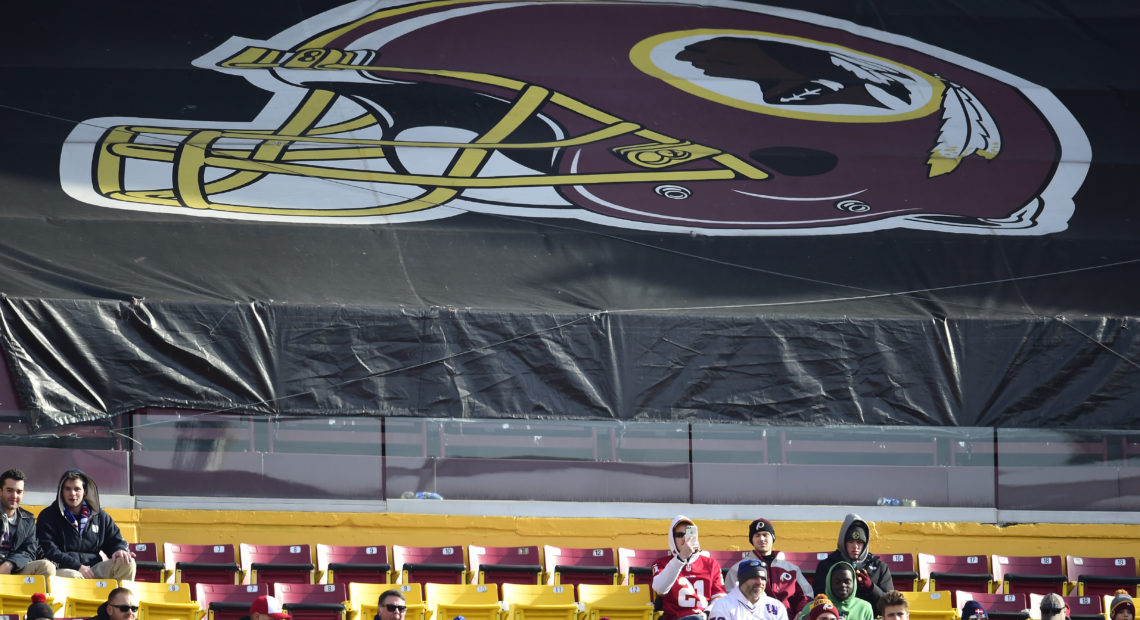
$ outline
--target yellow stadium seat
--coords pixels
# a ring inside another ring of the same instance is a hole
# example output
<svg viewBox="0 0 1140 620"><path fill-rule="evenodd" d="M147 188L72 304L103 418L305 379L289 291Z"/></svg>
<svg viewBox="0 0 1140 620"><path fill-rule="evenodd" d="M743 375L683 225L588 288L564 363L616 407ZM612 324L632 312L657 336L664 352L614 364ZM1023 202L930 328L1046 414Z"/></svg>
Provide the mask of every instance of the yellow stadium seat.
<svg viewBox="0 0 1140 620"><path fill-rule="evenodd" d="M119 581L108 579L76 579L58 576L50 577L49 584L50 593L57 605L57 616L69 618L88 618L96 616L98 608L102 603L106 601L110 592L119 586Z"/></svg>
<svg viewBox="0 0 1140 620"><path fill-rule="evenodd" d="M508 616L503 620L576 620L579 610L572 586L501 583L504 604Z"/></svg>
<svg viewBox="0 0 1140 620"><path fill-rule="evenodd" d="M906 591L902 593L907 600L910 620L956 620L958 613L954 606L951 592L947 591L921 592Z"/></svg>
<svg viewBox="0 0 1140 620"><path fill-rule="evenodd" d="M433 620L450 620L458 616L463 616L468 620L502 620L502 606L498 598L496 584L451 584L429 583L425 587L425 595L430 614Z"/></svg>
<svg viewBox="0 0 1140 620"><path fill-rule="evenodd" d="M19 575L5 574L0 576L0 614L19 614L22 618L31 602L31 596L36 593L46 594L49 605L53 602L53 597L48 594L47 578L42 575Z"/></svg>
<svg viewBox="0 0 1140 620"><path fill-rule="evenodd" d="M377 615L379 595L392 588L399 591L405 596L407 608L405 620L426 620L427 616L426 606L423 597L421 583L398 584L348 583L349 599L349 620L372 620Z"/></svg>
<svg viewBox="0 0 1140 620"><path fill-rule="evenodd" d="M140 608L139 617L148 620L198 620L203 613L198 603L192 601L190 584L177 583L164 583L133 581L122 581L121 585L131 590L138 599Z"/></svg>
<svg viewBox="0 0 1140 620"><path fill-rule="evenodd" d="M652 620L654 613L650 585L614 585L580 584L578 600L583 607L583 620L598 620L603 617L608 617L612 620Z"/></svg>

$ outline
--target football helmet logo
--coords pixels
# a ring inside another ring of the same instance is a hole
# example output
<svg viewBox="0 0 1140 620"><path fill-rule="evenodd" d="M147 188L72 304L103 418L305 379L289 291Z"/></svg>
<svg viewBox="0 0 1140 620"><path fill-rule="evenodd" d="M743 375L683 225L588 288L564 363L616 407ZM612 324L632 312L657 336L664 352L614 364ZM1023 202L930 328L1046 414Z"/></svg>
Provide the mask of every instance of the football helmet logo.
<svg viewBox="0 0 1140 620"><path fill-rule="evenodd" d="M65 145L60 171L64 189L79 200L103 206L232 218L369 224L434 219L469 211L527 217L576 218L606 225L664 231L746 235L846 233L897 227L1039 235L1064 229L1087 168L1089 144L1074 119L1050 93L953 54L888 34L843 32L851 24L805 14L799 18L751 4L448 0L376 9L374 2L358 2L324 13L265 42L234 38L193 64L238 75L275 94L265 111L250 123L219 122L193 128L173 121L129 118L92 119L75 130Z"/></svg>

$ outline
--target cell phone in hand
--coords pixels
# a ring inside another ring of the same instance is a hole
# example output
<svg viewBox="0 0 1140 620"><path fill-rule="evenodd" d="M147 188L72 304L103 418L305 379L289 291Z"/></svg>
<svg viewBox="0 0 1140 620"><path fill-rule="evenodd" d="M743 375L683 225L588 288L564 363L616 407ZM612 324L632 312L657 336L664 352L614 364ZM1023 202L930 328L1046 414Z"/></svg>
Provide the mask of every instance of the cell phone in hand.
<svg viewBox="0 0 1140 620"><path fill-rule="evenodd" d="M697 538L698 530L696 525L688 525L685 529L685 534L684 538L686 542L691 541Z"/></svg>

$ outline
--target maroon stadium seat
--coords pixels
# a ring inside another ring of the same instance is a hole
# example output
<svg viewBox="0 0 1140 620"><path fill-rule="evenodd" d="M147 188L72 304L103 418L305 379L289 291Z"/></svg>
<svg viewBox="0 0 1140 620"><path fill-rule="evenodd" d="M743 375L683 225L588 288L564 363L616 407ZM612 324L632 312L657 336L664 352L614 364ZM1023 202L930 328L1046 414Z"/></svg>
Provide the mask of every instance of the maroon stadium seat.
<svg viewBox="0 0 1140 620"><path fill-rule="evenodd" d="M811 552L798 552L782 551L785 560L797 565L807 581L811 583L813 579L816 569L820 562L827 558L830 553L829 551Z"/></svg>
<svg viewBox="0 0 1140 620"><path fill-rule="evenodd" d="M250 584L261 583L295 583L312 584L315 566L312 562L312 553L310 545L258 545L241 543L239 547L241 566L244 573L244 583Z"/></svg>
<svg viewBox="0 0 1140 620"><path fill-rule="evenodd" d="M163 563L158 560L158 544L150 542L142 542L140 543L129 543L128 549L134 556L136 567L135 581L152 582L163 582Z"/></svg>
<svg viewBox="0 0 1140 620"><path fill-rule="evenodd" d="M196 593L196 600L201 608L207 615L203 620L238 620L244 616L248 616L251 602L260 596L269 595L270 589L268 584L245 585L229 584L198 583L195 587Z"/></svg>
<svg viewBox="0 0 1140 620"><path fill-rule="evenodd" d="M545 545L544 550L545 565L548 573L548 583L554 585L585 584L594 584L613 585L618 583L618 569L614 553L612 548L568 548Z"/></svg>
<svg viewBox="0 0 1140 620"><path fill-rule="evenodd" d="M235 549L232 544L209 545L192 545L172 543L164 543L164 562L168 575L174 575L176 582L188 584L196 596L196 585L200 583L236 585L240 580L241 570L237 562Z"/></svg>
<svg viewBox="0 0 1140 620"><path fill-rule="evenodd" d="M1066 559L1066 574L1069 581L1078 585L1075 594L1080 596L1099 597L1112 594L1118 589L1124 589L1135 594L1140 579L1137 575L1135 558L1129 557L1109 558L1103 557L1089 557L1069 555Z"/></svg>
<svg viewBox="0 0 1140 620"><path fill-rule="evenodd" d="M902 554L884 554L879 557L888 567L891 571L894 589L901 591L918 591L918 574L916 570L914 555L909 553Z"/></svg>
<svg viewBox="0 0 1140 620"><path fill-rule="evenodd" d="M283 609L290 614L292 620L345 620L347 610L346 603L349 597L345 583L318 584L274 583L274 595L282 604Z"/></svg>
<svg viewBox="0 0 1140 620"><path fill-rule="evenodd" d="M1028 595L1023 593L1016 593L1012 594L957 591L954 596L959 602L958 609L960 613L962 605L971 600L978 602L986 611L989 617L995 620L1014 620L1021 617L1023 610L1030 608Z"/></svg>
<svg viewBox="0 0 1140 620"><path fill-rule="evenodd" d="M619 573L624 576L623 585L644 585L651 583L651 567L657 559L670 554L666 549L644 549L618 548L617 552Z"/></svg>
<svg viewBox="0 0 1140 620"><path fill-rule="evenodd" d="M1046 594L1050 593L1065 594L1065 586L1067 579L1060 556L1010 556L994 555L990 558L994 581L1002 584L1000 591L1004 593L1028 593Z"/></svg>
<svg viewBox="0 0 1140 620"><path fill-rule="evenodd" d="M323 583L391 583L391 565L388 559L388 549L385 545L367 546L349 546L318 544L316 548L317 564L318 571L324 574Z"/></svg>
<svg viewBox="0 0 1140 620"><path fill-rule="evenodd" d="M466 573L463 546L424 547L392 545L393 568L398 576L399 583L447 583L460 584L465 582Z"/></svg>
<svg viewBox="0 0 1140 620"><path fill-rule="evenodd" d="M468 548L468 562L471 572L468 582L480 584L499 584L508 583L537 585L541 583L542 571L542 558L538 546L498 547L471 545Z"/></svg>
<svg viewBox="0 0 1140 620"><path fill-rule="evenodd" d="M988 555L937 555L920 553L918 557L919 577L926 581L926 591L948 591L952 593L952 604L956 609L960 609L962 603L953 596L954 591L991 592L993 578L988 565Z"/></svg>

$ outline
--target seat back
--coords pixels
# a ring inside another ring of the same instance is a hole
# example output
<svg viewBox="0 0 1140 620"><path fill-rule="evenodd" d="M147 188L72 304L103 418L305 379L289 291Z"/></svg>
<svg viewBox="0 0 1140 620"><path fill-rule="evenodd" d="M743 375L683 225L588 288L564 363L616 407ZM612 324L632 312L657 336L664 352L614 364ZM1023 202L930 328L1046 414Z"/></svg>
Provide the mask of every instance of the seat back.
<svg viewBox="0 0 1140 620"><path fill-rule="evenodd" d="M468 549L468 564L470 568L469 583L488 583L503 584L507 583L526 584L540 584L543 570L541 563L542 558L537 546L493 547L470 545Z"/></svg>
<svg viewBox="0 0 1140 620"><path fill-rule="evenodd" d="M133 581L123 581L120 586L128 588L134 593L138 599L140 607L139 618L144 617L148 620L198 620L200 613L200 606L191 600L190 588L187 584L175 583L164 583Z"/></svg>
<svg viewBox="0 0 1140 620"><path fill-rule="evenodd" d="M136 567L135 582L164 582L164 564L159 561L158 551L159 547L156 543L148 542L141 542L137 543L128 543L128 551L134 555Z"/></svg>
<svg viewBox="0 0 1140 620"><path fill-rule="evenodd" d="M894 589L901 591L916 591L920 589L921 583L918 578L914 554L907 553L899 554L884 554L879 557L891 571Z"/></svg>
<svg viewBox="0 0 1140 620"><path fill-rule="evenodd" d="M55 576L49 579L49 587L55 602L63 604L60 610L61 616L72 617L89 618L95 616L100 605L107 600L109 593L119 586L119 582L111 579L77 579Z"/></svg>
<svg viewBox="0 0 1140 620"><path fill-rule="evenodd" d="M202 611L206 613L204 620L237 620L249 614L250 606L253 600L259 597L271 594L269 584L219 584L198 582L195 586L195 598Z"/></svg>
<svg viewBox="0 0 1140 620"><path fill-rule="evenodd" d="M1071 620L1104 620L1104 614L1103 602L1100 597L1080 596L1063 596L1062 598L1069 607Z"/></svg>
<svg viewBox="0 0 1140 620"><path fill-rule="evenodd" d="M613 585L617 583L619 575L613 548L566 548L544 545L544 555L548 585L585 584L583 583Z"/></svg>
<svg viewBox="0 0 1140 620"><path fill-rule="evenodd" d="M829 551L792 552L786 551L782 551L785 560L797 565L807 581L811 583L819 563L826 559L830 553Z"/></svg>
<svg viewBox="0 0 1140 620"><path fill-rule="evenodd" d="M617 549L617 556L619 573L622 585L647 584L651 582L651 567L656 560L670 554L669 550L653 549L637 549L621 547Z"/></svg>
<svg viewBox="0 0 1140 620"><path fill-rule="evenodd" d="M957 590L989 593L993 591L992 578L988 564L988 556L980 555L937 555L920 553L918 556L919 578L925 580L924 591L947 591L952 600L952 607L961 607L960 602L954 599L953 594Z"/></svg>
<svg viewBox="0 0 1140 620"><path fill-rule="evenodd" d="M317 569L320 575L319 581L323 583L391 583L391 565L388 559L388 549L385 545L367 546L350 546L320 544L316 545Z"/></svg>
<svg viewBox="0 0 1140 620"><path fill-rule="evenodd" d="M738 564L742 560L751 555L751 550L704 550L720 565L722 576L728 572L734 564Z"/></svg>
<svg viewBox="0 0 1140 620"><path fill-rule="evenodd" d="M284 610L289 613L293 620L346 620L349 598L346 584L321 584L275 583L273 587L274 595L281 603Z"/></svg>
<svg viewBox="0 0 1140 620"><path fill-rule="evenodd" d="M952 593L945 591L932 591L922 592L904 591L903 594L907 601L909 610L909 617L913 620L956 620L958 613L953 603Z"/></svg>
<svg viewBox="0 0 1140 620"><path fill-rule="evenodd" d="M1091 557L1068 555L1066 559L1066 574L1069 581L1076 584L1076 595L1081 596L1099 597L1112 594L1118 589L1124 589L1130 592L1135 592L1140 581L1137 577L1137 571L1135 559L1131 557Z"/></svg>
<svg viewBox="0 0 1140 620"><path fill-rule="evenodd" d="M578 608L573 586L560 585L504 583L500 586L502 590L502 599L508 615L504 620L577 620Z"/></svg>
<svg viewBox="0 0 1140 620"><path fill-rule="evenodd" d="M1029 602L1028 595L1023 593L982 593L959 591L955 593L956 600L961 601L963 606L967 602L973 600L980 604L986 611L989 617L995 619L1012 619L1019 618L1024 610L1029 608Z"/></svg>
<svg viewBox="0 0 1140 620"><path fill-rule="evenodd" d="M991 556L991 567L995 584L1000 584L1000 591L1004 593L1029 593L1046 594L1050 593L1065 594L1065 587L1067 579L1060 556L1004 556L995 554Z"/></svg>
<svg viewBox="0 0 1140 620"><path fill-rule="evenodd" d="M314 565L312 561L312 553L310 545L257 545L241 543L239 547L239 554L241 561L241 567L244 573L244 583L250 584L263 583L295 583L310 584L314 583Z"/></svg>
<svg viewBox="0 0 1140 620"><path fill-rule="evenodd" d="M462 546L424 547L392 545L393 568L399 576L399 583L438 583L461 584L466 583L466 566Z"/></svg>
<svg viewBox="0 0 1140 620"><path fill-rule="evenodd" d="M379 596L384 592L391 589L400 591L404 595L407 608L404 620L425 620L427 616L427 610L422 591L422 587L420 583L398 584L348 583L348 589L350 606L353 610L355 620L372 620L378 613Z"/></svg>
<svg viewBox="0 0 1140 620"><path fill-rule="evenodd" d="M47 601L50 605L54 600L54 596L48 594L49 590L47 579L44 575L24 575L2 574L0 578L0 614L24 614L31 603L32 594L43 593L47 597Z"/></svg>
<svg viewBox="0 0 1140 620"><path fill-rule="evenodd" d="M425 588L425 596L432 618L439 619L447 619L462 616L468 620L501 620L502 609L495 584L476 584L426 583Z"/></svg>
<svg viewBox="0 0 1140 620"><path fill-rule="evenodd" d="M651 595L651 587L647 585L624 585L580 584L578 588L578 600L583 608L582 620L599 620L605 616L613 620L652 620L654 611Z"/></svg>
<svg viewBox="0 0 1140 620"><path fill-rule="evenodd" d="M192 545L166 542L163 548L164 564L167 576L173 576L173 581L188 584L194 596L197 596L196 584L203 583L235 585L241 581L241 569L236 560L235 546L231 544L207 545Z"/></svg>

